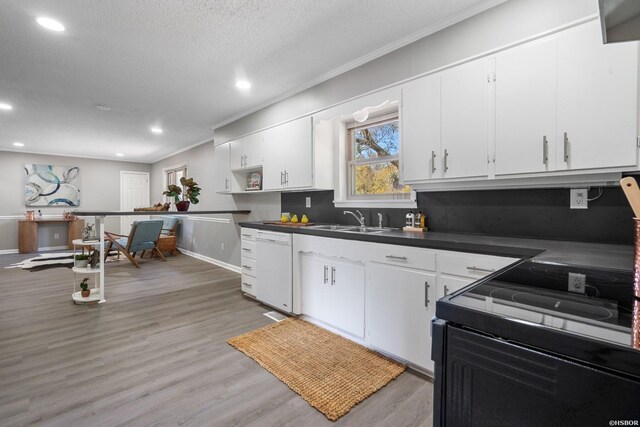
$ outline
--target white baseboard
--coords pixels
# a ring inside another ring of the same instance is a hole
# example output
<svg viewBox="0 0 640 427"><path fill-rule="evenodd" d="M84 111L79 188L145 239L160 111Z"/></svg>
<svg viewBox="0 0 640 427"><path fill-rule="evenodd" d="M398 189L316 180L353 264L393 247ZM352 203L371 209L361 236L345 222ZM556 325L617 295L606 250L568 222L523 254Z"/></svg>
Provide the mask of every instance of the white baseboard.
<svg viewBox="0 0 640 427"><path fill-rule="evenodd" d="M241 269L240 267L209 257L193 252L192 252L180 247L178 247L181 253L194 258L199 259L212 264L228 269L237 273L241 273Z"/></svg>
<svg viewBox="0 0 640 427"><path fill-rule="evenodd" d="M19 253L19 250L17 249L7 249L3 250L0 250L0 255L7 254L14 254Z"/></svg>
<svg viewBox="0 0 640 427"><path fill-rule="evenodd" d="M42 251L46 251L63 250L67 250L70 248L66 245L62 246L46 247L39 247L37 251L39 252Z"/></svg>

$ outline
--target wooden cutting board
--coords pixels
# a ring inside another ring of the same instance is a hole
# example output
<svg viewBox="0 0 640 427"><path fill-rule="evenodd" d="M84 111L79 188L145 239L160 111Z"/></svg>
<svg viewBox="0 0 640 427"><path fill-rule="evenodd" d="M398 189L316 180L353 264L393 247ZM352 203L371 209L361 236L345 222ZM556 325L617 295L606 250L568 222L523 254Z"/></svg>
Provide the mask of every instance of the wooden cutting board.
<svg viewBox="0 0 640 427"><path fill-rule="evenodd" d="M289 222L285 223L278 221L273 221L269 222L264 222L264 224L273 225L285 226L296 227L302 227L314 225L314 223L310 222L305 224L303 223L293 223Z"/></svg>

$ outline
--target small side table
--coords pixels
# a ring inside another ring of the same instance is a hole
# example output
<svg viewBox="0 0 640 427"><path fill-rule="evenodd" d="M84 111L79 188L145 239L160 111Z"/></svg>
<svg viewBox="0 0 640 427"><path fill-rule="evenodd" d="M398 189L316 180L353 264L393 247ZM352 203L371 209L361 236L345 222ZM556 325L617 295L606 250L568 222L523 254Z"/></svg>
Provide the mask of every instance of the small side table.
<svg viewBox="0 0 640 427"><path fill-rule="evenodd" d="M157 243L157 247L159 251L163 253L166 252L170 252L172 256L179 254L179 252L177 249L177 240L175 235L161 235ZM152 252L152 256L155 256L155 253Z"/></svg>

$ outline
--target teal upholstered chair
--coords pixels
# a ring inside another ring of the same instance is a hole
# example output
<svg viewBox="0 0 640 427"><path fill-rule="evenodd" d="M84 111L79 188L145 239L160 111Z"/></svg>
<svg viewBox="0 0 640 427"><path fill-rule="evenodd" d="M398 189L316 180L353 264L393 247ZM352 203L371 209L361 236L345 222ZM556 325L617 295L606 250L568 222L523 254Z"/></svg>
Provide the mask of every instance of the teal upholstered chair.
<svg viewBox="0 0 640 427"><path fill-rule="evenodd" d="M157 242L159 238L164 224L163 220L144 220L133 222L131 230L128 236L107 232L105 232L105 236L108 240L108 245L105 253L105 257L113 247L125 255L138 269L139 265L135 259L136 253L142 252L141 256L148 250L155 252L161 257L163 261L167 261L157 247Z"/></svg>
<svg viewBox="0 0 640 427"><path fill-rule="evenodd" d="M163 218L163 225L161 233L163 235L167 235L171 236L176 234L176 230L178 223L178 218L176 217L167 217Z"/></svg>

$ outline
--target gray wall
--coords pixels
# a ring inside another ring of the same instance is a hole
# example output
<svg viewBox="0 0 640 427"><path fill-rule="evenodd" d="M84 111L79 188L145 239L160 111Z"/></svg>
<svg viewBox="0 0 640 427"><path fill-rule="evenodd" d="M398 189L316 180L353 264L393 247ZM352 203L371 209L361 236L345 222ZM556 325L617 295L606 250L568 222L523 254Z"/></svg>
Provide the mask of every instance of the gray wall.
<svg viewBox="0 0 640 427"><path fill-rule="evenodd" d="M45 155L0 151L0 180L3 184L2 194L2 202L0 206L0 251L18 249L18 226L17 217L24 217L26 209L24 201L24 164L30 163L75 166L80 166L81 203L80 210L118 210L120 206L120 171L138 171L147 172L151 169L148 164ZM46 247L64 246L66 242L67 230L66 225L41 225L39 235L39 247ZM44 216L61 216L64 210L75 210L75 208L53 207L46 207L41 209ZM118 232L120 228L119 218L106 218L106 229ZM60 235L58 239L52 238L56 232ZM87 222L94 222L89 217Z"/></svg>
<svg viewBox="0 0 640 427"><path fill-rule="evenodd" d="M441 31L424 38L288 98L215 130L215 144L225 142L259 129L325 108L348 99L447 65L541 33L596 13L597 9L597 0L511 0Z"/></svg>
<svg viewBox="0 0 640 427"><path fill-rule="evenodd" d="M193 177L202 189L199 205L191 205L190 210L210 210L247 209L252 211L250 215L211 215L193 218L189 216L182 220L178 232L178 246L194 253L235 266L240 266L240 231L237 222L279 218L280 206L280 193L266 193L246 195L234 195L216 194L214 188L214 152L212 143L207 143L170 157L152 165L151 169L150 192L152 201L160 201L163 190L163 169L187 163L189 177Z"/></svg>

